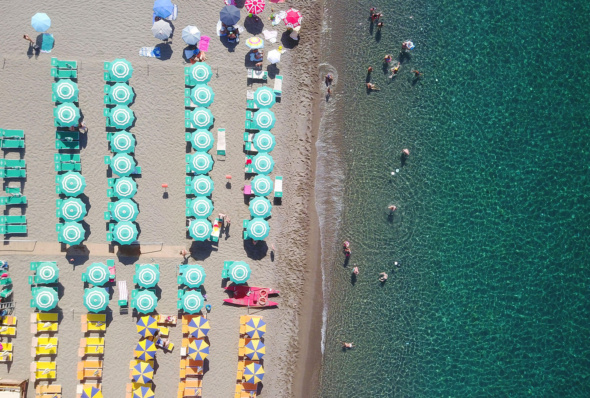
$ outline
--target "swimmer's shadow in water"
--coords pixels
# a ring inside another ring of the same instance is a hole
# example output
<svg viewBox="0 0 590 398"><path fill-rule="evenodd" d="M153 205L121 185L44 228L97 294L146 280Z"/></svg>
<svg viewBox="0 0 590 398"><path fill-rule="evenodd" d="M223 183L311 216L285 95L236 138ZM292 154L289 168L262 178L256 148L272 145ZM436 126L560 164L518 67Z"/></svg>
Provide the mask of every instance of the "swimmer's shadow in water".
<svg viewBox="0 0 590 398"><path fill-rule="evenodd" d="M356 284L357 280L357 276L354 272L352 273L351 274L351 284L354 286Z"/></svg>

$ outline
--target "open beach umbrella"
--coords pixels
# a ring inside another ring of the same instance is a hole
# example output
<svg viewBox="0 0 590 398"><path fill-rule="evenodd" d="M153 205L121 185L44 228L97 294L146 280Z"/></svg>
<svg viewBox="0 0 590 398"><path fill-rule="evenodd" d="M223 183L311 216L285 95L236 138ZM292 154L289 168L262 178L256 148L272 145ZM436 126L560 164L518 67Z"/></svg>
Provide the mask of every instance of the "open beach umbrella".
<svg viewBox="0 0 590 398"><path fill-rule="evenodd" d="M37 309L41 311L48 311L56 307L59 300L57 292L54 289L46 287L41 287L36 290L33 296L33 301Z"/></svg>
<svg viewBox="0 0 590 398"><path fill-rule="evenodd" d="M276 101L276 97L274 91L266 86L264 86L257 89L254 94L254 101L256 105L260 108L269 108L274 105Z"/></svg>
<svg viewBox="0 0 590 398"><path fill-rule="evenodd" d="M252 339L246 344L245 349L245 355L251 360L260 361L265 354L266 349L264 343L262 343L260 339Z"/></svg>
<svg viewBox="0 0 590 398"><path fill-rule="evenodd" d="M251 270L248 264L242 261L235 261L230 267L228 271L230 281L236 284L241 284L245 283L249 279L251 274Z"/></svg>
<svg viewBox="0 0 590 398"><path fill-rule="evenodd" d="M143 338L154 336L159 330L158 326L157 321L154 317L150 316L142 316L138 321L136 325L137 331Z"/></svg>
<svg viewBox="0 0 590 398"><path fill-rule="evenodd" d="M198 288L204 283L206 275L204 268L202 266L195 264L191 264L193 265L189 265L185 268L181 277L182 284L192 288Z"/></svg>
<svg viewBox="0 0 590 398"><path fill-rule="evenodd" d="M214 139L212 134L209 130L199 129L192 133L191 138L191 144L193 148L197 151L206 152L212 148L214 144Z"/></svg>
<svg viewBox="0 0 590 398"><path fill-rule="evenodd" d="M135 382L141 384L146 384L151 382L153 378L154 374L154 370L152 366L147 362L143 361L139 361L132 369L132 377Z"/></svg>
<svg viewBox="0 0 590 398"><path fill-rule="evenodd" d="M251 338L256 339L260 339L266 332L266 324L261 318L257 317L253 317L246 322L246 334Z"/></svg>
<svg viewBox="0 0 590 398"><path fill-rule="evenodd" d="M131 198L136 194L137 190L137 184L132 178L128 177L124 177L116 179L113 190L115 196L121 199L124 198Z"/></svg>
<svg viewBox="0 0 590 398"><path fill-rule="evenodd" d="M200 31L199 30L196 26L193 26L189 25L184 28L182 32L182 39L189 45L195 45L199 42L201 35Z"/></svg>
<svg viewBox="0 0 590 398"><path fill-rule="evenodd" d="M261 109L254 113L253 120L256 127L260 130L269 130L274 127L276 120L275 113L268 109Z"/></svg>
<svg viewBox="0 0 590 398"><path fill-rule="evenodd" d="M56 119L60 127L77 126L80 116L79 108L71 103L62 103L55 108L54 113Z"/></svg>
<svg viewBox="0 0 590 398"><path fill-rule="evenodd" d="M290 28L294 28L300 26L302 21L302 15L300 11L293 8L291 8L286 12L286 16L284 19L285 25Z"/></svg>
<svg viewBox="0 0 590 398"><path fill-rule="evenodd" d="M158 303L158 300L154 292L147 290L142 290L137 293L135 298L136 304L136 308L138 312L146 314L154 311Z"/></svg>
<svg viewBox="0 0 590 398"><path fill-rule="evenodd" d="M78 196L84 192L86 185L85 177L78 172L70 171L61 176L59 184L60 184L60 189L63 194L67 196L73 197Z"/></svg>
<svg viewBox="0 0 590 398"><path fill-rule="evenodd" d="M114 173L122 177L128 176L134 173L136 165L135 159L129 155L125 153L119 153L114 156L111 160L111 164L110 165Z"/></svg>
<svg viewBox="0 0 590 398"><path fill-rule="evenodd" d="M281 53L277 50L272 50L268 52L267 57L267 61L271 63L271 64L275 64L279 62L280 62L281 57Z"/></svg>
<svg viewBox="0 0 590 398"><path fill-rule="evenodd" d="M244 378L246 382L254 384L262 381L265 372L261 364L255 363L251 363L245 367L243 374Z"/></svg>
<svg viewBox="0 0 590 398"><path fill-rule="evenodd" d="M188 68L188 75L191 81L195 84L204 84L210 81L212 77L212 72L211 67L207 64L203 62L199 62L194 64Z"/></svg>
<svg viewBox="0 0 590 398"><path fill-rule="evenodd" d="M134 353L135 357L140 360L145 361L156 358L155 356L157 349L155 345L152 341L147 339L144 339L139 341L135 348Z"/></svg>
<svg viewBox="0 0 590 398"><path fill-rule="evenodd" d="M272 191L273 187L273 183L272 179L265 175L257 175L252 181L251 185L252 187L252 192L257 196L265 196L269 195Z"/></svg>
<svg viewBox="0 0 590 398"><path fill-rule="evenodd" d="M128 106L124 105L117 105L112 109L111 109L109 117L112 125L112 127L122 130L129 128L135 120L135 116L132 110Z"/></svg>
<svg viewBox="0 0 590 398"><path fill-rule="evenodd" d="M79 91L77 83L69 79L60 79L58 82L53 84L53 92L58 102L78 102L78 97Z"/></svg>
<svg viewBox="0 0 590 398"><path fill-rule="evenodd" d="M184 293L182 299L182 306L185 312L192 314L199 312L202 308L204 304L204 300L201 292L192 290Z"/></svg>
<svg viewBox="0 0 590 398"><path fill-rule="evenodd" d="M212 170L213 164L213 160L210 154L203 152L196 152L189 156L189 161L188 163L190 170L196 174L205 174Z"/></svg>
<svg viewBox="0 0 590 398"><path fill-rule="evenodd" d="M208 129L213 123L213 116L210 110L205 108L198 107L193 110L190 114L190 120L194 127L198 129Z"/></svg>
<svg viewBox="0 0 590 398"><path fill-rule="evenodd" d="M245 45L246 43L246 46L252 49L260 49L264 48L264 40L258 37L254 36L247 39Z"/></svg>
<svg viewBox="0 0 590 398"><path fill-rule="evenodd" d="M187 209L188 213L191 217L200 218L207 218L212 214L213 210L213 205L210 199L203 196L199 196L192 200L189 205Z"/></svg>
<svg viewBox="0 0 590 398"><path fill-rule="evenodd" d="M136 142L135 138L132 134L127 131L119 131L112 135L110 140L111 146L112 151L118 153L130 153L134 152Z"/></svg>
<svg viewBox="0 0 590 398"><path fill-rule="evenodd" d="M214 189L214 183L212 179L208 176L204 175L199 175L194 177L190 183L189 187L188 187L191 193L197 196L209 196Z"/></svg>
<svg viewBox="0 0 590 398"><path fill-rule="evenodd" d="M172 27L170 23L165 20L159 20L154 23L151 30L155 38L159 39L164 41L169 39L171 34L172 34Z"/></svg>
<svg viewBox="0 0 590 398"><path fill-rule="evenodd" d="M136 272L137 280L139 286L146 288L150 288L155 286L159 281L160 277L160 273L159 269L152 264L143 264L138 267Z"/></svg>
<svg viewBox="0 0 590 398"><path fill-rule="evenodd" d="M57 281L59 277L59 270L55 264L51 262L43 262L37 267L36 274L36 279L37 283L53 283Z"/></svg>
<svg viewBox="0 0 590 398"><path fill-rule="evenodd" d="M155 397L155 393L153 391L150 387L142 386L132 391L134 392L133 393L132 398L151 398Z"/></svg>
<svg viewBox="0 0 590 398"><path fill-rule="evenodd" d="M210 326L209 322L206 318L199 316L191 319L188 325L189 334L195 338L203 338L207 336L210 330Z"/></svg>
<svg viewBox="0 0 590 398"><path fill-rule="evenodd" d="M208 356L209 352L209 345L202 339L198 339L190 342L188 348L188 355L191 359L196 360L202 361Z"/></svg>
<svg viewBox="0 0 590 398"><path fill-rule="evenodd" d="M45 13L36 13L31 19L31 24L35 31L40 32L44 32L50 28L51 24L51 20L47 14Z"/></svg>
<svg viewBox="0 0 590 398"><path fill-rule="evenodd" d="M261 196L257 196L250 201L249 208L251 216L254 217L266 218L271 216L272 205L269 200Z"/></svg>
<svg viewBox="0 0 590 398"><path fill-rule="evenodd" d="M111 62L108 68L108 72L110 76L110 81L121 82L125 82L129 80L132 76L133 70L131 63L125 59L116 59Z"/></svg>
<svg viewBox="0 0 590 398"><path fill-rule="evenodd" d="M252 163L253 165L253 170L257 173L266 175L273 171L274 165L274 161L272 157L266 153L260 153L253 157Z"/></svg>
<svg viewBox="0 0 590 398"><path fill-rule="evenodd" d="M123 221L116 224L113 230L113 239L117 242L122 245L128 245L132 243L137 239L138 231L136 226L134 223L130 222Z"/></svg>
<svg viewBox="0 0 590 398"><path fill-rule="evenodd" d="M254 135L253 142L253 146L261 153L266 153L271 152L274 148L276 144L275 136L267 131L261 131Z"/></svg>
<svg viewBox="0 0 590 398"><path fill-rule="evenodd" d="M78 222L67 222L62 224L61 228L58 234L58 240L59 242L71 245L78 245L84 240L85 236L85 231L82 225Z"/></svg>
<svg viewBox="0 0 590 398"><path fill-rule="evenodd" d="M111 213L112 217L118 222L125 221L135 221L139 212L137 205L133 200L129 199L121 199L111 204L112 208Z"/></svg>
<svg viewBox="0 0 590 398"><path fill-rule="evenodd" d="M172 15L174 10L174 6L171 0L155 0L153 9L156 16L163 18L167 18Z"/></svg>
<svg viewBox="0 0 590 398"><path fill-rule="evenodd" d="M126 83L117 83L112 86L108 86L110 87L108 95L111 103L122 105L127 105L133 101L135 97L135 93L134 93L132 88Z"/></svg>
<svg viewBox="0 0 590 398"><path fill-rule="evenodd" d="M250 13L256 15L262 13L265 7L265 1L263 0L246 0L244 4L245 7L249 14Z"/></svg>
<svg viewBox="0 0 590 398"><path fill-rule="evenodd" d="M236 7L232 5L227 5L221 9L220 14L220 18L221 22L228 26L234 25L239 21L240 17L240 10Z"/></svg>
<svg viewBox="0 0 590 398"><path fill-rule="evenodd" d="M210 221L206 219L195 219L191 221L191 222L188 228L189 230L189 234L194 240L199 241L204 241L210 238L212 230L212 226Z"/></svg>
<svg viewBox="0 0 590 398"><path fill-rule="evenodd" d="M92 386L88 386L83 388L82 394L80 398L103 398L103 395L100 389L96 387Z"/></svg>
<svg viewBox="0 0 590 398"><path fill-rule="evenodd" d="M96 287L85 289L84 297L84 306L91 312L97 313L105 310L109 303L109 296L104 288Z"/></svg>
<svg viewBox="0 0 590 398"><path fill-rule="evenodd" d="M87 213L87 209L86 205L80 199L76 198L69 198L62 201L60 208L61 218L67 221L81 221L85 217Z"/></svg>
<svg viewBox="0 0 590 398"><path fill-rule="evenodd" d="M108 267L103 263L93 263L87 267L86 274L86 280L91 284L97 286L102 286L109 281L110 277L110 271Z"/></svg>
<svg viewBox="0 0 590 398"><path fill-rule="evenodd" d="M268 222L262 218L257 217L249 221L247 229L248 235L254 240L264 240L268 235L270 230Z"/></svg>
<svg viewBox="0 0 590 398"><path fill-rule="evenodd" d="M213 103L215 95L211 87L205 84L199 84L194 87L191 91L190 96L192 102L198 106L207 107Z"/></svg>

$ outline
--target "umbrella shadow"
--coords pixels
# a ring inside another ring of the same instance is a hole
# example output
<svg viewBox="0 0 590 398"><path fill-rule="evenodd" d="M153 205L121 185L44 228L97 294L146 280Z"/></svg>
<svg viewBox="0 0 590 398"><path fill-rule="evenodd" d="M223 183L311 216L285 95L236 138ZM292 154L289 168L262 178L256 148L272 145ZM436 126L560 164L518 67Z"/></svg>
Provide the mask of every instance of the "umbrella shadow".
<svg viewBox="0 0 590 398"><path fill-rule="evenodd" d="M78 196L78 197L86 207L87 211L88 214L89 212L92 207L89 200L88 196L86 194L82 194ZM88 236L85 236L86 239L90 234L90 227L88 227ZM84 222L83 223L84 225Z"/></svg>
<svg viewBox="0 0 590 398"><path fill-rule="evenodd" d="M213 245L211 241L193 241L189 250L190 254L190 257L198 261L204 260L210 257L213 250ZM187 231L187 237L190 238L190 237Z"/></svg>
<svg viewBox="0 0 590 398"><path fill-rule="evenodd" d="M140 244L132 244L130 245L118 245L118 249L117 254L118 261L125 265L129 265L137 262L141 254L141 248Z"/></svg>
<svg viewBox="0 0 590 398"><path fill-rule="evenodd" d="M90 251L85 245L79 244L81 245L75 245L71 246L65 250L65 257L68 262L74 267L85 264L89 259ZM82 224L86 232L86 227L89 230L88 224L83 221L82 220Z"/></svg>
<svg viewBox="0 0 590 398"><path fill-rule="evenodd" d="M245 0L234 0L235 6L238 8L243 8L245 4Z"/></svg>
<svg viewBox="0 0 590 398"><path fill-rule="evenodd" d="M168 43L161 43L155 46L155 47L159 48L160 52L160 56L158 59L162 60L162 61L170 59L172 57L173 51L171 45Z"/></svg>
<svg viewBox="0 0 590 398"><path fill-rule="evenodd" d="M229 52L234 52L236 47L239 44L237 43L228 41L226 36L219 36L220 40L221 43L227 48Z"/></svg>
<svg viewBox="0 0 590 398"><path fill-rule="evenodd" d="M264 241L259 241L258 240L256 244L252 243L255 241L248 239L244 241L244 248L248 257L254 260L259 260L263 259L266 255L268 251L268 244Z"/></svg>
<svg viewBox="0 0 590 398"><path fill-rule="evenodd" d="M259 60L258 61L254 59L253 54L254 54L254 50L252 50L247 53L246 54L244 60L244 65L247 67L251 68L255 68L257 63L262 62L263 62L263 59Z"/></svg>
<svg viewBox="0 0 590 398"><path fill-rule="evenodd" d="M198 50L196 46L194 45L187 45L183 50L182 54L182 58L184 59L186 63L189 63L190 61L188 57L187 59L186 52L190 50L193 51L196 51L192 53L194 54L198 53Z"/></svg>
<svg viewBox="0 0 590 398"><path fill-rule="evenodd" d="M264 29L264 24L261 18L257 16L252 16L254 17L246 17L244 21L244 27L248 33L255 35L258 34L262 33Z"/></svg>
<svg viewBox="0 0 590 398"><path fill-rule="evenodd" d="M268 77L271 77L269 78L274 79L280 73L280 69L278 68L277 64L269 64L267 67ZM277 97L276 100L280 102L280 97Z"/></svg>
<svg viewBox="0 0 590 398"><path fill-rule="evenodd" d="M284 48L289 49L293 49L298 46L299 42L299 40L294 40L290 37L290 33L286 31L282 33L281 38L281 42Z"/></svg>

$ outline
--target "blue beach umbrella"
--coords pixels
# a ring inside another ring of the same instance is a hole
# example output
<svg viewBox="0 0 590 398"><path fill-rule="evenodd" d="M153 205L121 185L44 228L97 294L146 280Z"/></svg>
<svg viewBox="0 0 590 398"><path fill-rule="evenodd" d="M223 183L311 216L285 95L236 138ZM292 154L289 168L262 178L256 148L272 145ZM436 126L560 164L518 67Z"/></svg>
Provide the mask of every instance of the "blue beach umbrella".
<svg viewBox="0 0 590 398"><path fill-rule="evenodd" d="M71 103L63 103L54 108L54 115L57 122L60 127L64 127L77 126L80 116L79 108Z"/></svg>
<svg viewBox="0 0 590 398"><path fill-rule="evenodd" d="M257 317L253 317L246 322L246 334L251 338L255 338L260 339L266 332L266 324L261 318Z"/></svg>
<svg viewBox="0 0 590 398"><path fill-rule="evenodd" d="M110 277L110 271L108 267L103 263L93 263L88 266L85 274L86 276L86 281L96 286L102 286L109 281Z"/></svg>
<svg viewBox="0 0 590 398"><path fill-rule="evenodd" d="M132 373L132 377L134 381L140 384L146 384L151 382L153 378L154 374L154 370L152 366L147 362L143 361L139 361L133 368Z"/></svg>
<svg viewBox="0 0 590 398"><path fill-rule="evenodd" d="M247 282L250 277L251 273L251 269L248 264L242 261L235 261L230 267L228 271L230 281L236 284L242 284Z"/></svg>
<svg viewBox="0 0 590 398"><path fill-rule="evenodd" d="M70 79L60 79L58 82L53 84L53 92L57 101L62 102L78 102L78 97L79 91L77 83L76 83Z"/></svg>
<svg viewBox="0 0 590 398"><path fill-rule="evenodd" d="M174 6L170 0L155 0L153 9L156 15L162 18L166 18L173 14L174 8Z"/></svg>
<svg viewBox="0 0 590 398"><path fill-rule="evenodd" d="M96 287L86 289L83 298L85 307L91 312L97 313L105 310L109 303L109 296L103 288Z"/></svg>
<svg viewBox="0 0 590 398"><path fill-rule="evenodd" d="M149 288L154 287L158 282L160 278L160 272L158 268L152 264L143 264L138 267L136 273L137 281L138 285L142 287Z"/></svg>
<svg viewBox="0 0 590 398"><path fill-rule="evenodd" d="M45 13L37 13L32 17L31 22L31 24L34 29L38 32L44 32L50 28L51 24L51 20L47 14Z"/></svg>
<svg viewBox="0 0 590 398"><path fill-rule="evenodd" d="M156 319L151 316L142 316L138 321L136 325L137 330L140 335L144 338L154 336L158 332L159 328Z"/></svg>
<svg viewBox="0 0 590 398"><path fill-rule="evenodd" d="M135 349L134 352L135 357L140 360L145 361L152 359L154 359L157 349L156 345L152 341L148 339L143 339L145 340L140 340Z"/></svg>
<svg viewBox="0 0 590 398"><path fill-rule="evenodd" d="M59 185L61 192L62 193L67 196L73 197L81 195L84 191L86 184L85 177L78 172L70 171L60 176Z"/></svg>
<svg viewBox="0 0 590 398"><path fill-rule="evenodd" d="M220 18L221 22L229 26L236 24L240 19L240 10L236 7L232 5L228 5L224 7L223 7L221 11L220 12Z"/></svg>
<svg viewBox="0 0 590 398"><path fill-rule="evenodd" d="M131 77L133 72L133 68L130 62L125 59L116 59L108 64L108 73L110 81L120 82L124 82L128 81Z"/></svg>
<svg viewBox="0 0 590 398"><path fill-rule="evenodd" d="M265 346L260 339L252 339L246 344L245 349L245 354L250 360L254 360L258 361L262 359L266 352Z"/></svg>
<svg viewBox="0 0 590 398"><path fill-rule="evenodd" d="M261 364L255 363L249 363L244 370L243 375L246 382L254 384L262 381L265 372Z"/></svg>
<svg viewBox="0 0 590 398"><path fill-rule="evenodd" d="M200 317L192 318L188 325L189 332L192 337L200 339L206 337L210 329L210 325L208 320L203 317L199 316Z"/></svg>
<svg viewBox="0 0 590 398"><path fill-rule="evenodd" d="M110 112L109 118L112 124L115 128L123 130L128 128L132 125L135 120L135 116L132 110L128 106L124 105L116 105Z"/></svg>
<svg viewBox="0 0 590 398"><path fill-rule="evenodd" d="M209 352L209 345L202 339L197 339L189 343L188 350L188 355L191 359L196 360L202 361L208 356Z"/></svg>
<svg viewBox="0 0 590 398"><path fill-rule="evenodd" d="M158 299L154 292L150 290L140 290L137 294L135 298L135 306L138 312L146 314L154 311L158 303Z"/></svg>

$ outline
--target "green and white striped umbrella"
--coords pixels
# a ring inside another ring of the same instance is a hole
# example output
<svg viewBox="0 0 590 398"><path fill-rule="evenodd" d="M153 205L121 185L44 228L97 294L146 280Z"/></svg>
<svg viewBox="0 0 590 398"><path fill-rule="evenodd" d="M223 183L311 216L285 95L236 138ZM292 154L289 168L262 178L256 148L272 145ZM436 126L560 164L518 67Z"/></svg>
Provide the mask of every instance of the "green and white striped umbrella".
<svg viewBox="0 0 590 398"><path fill-rule="evenodd" d="M212 126L213 122L213 116L210 110L206 108L198 107L193 110L190 114L190 120L194 127L198 129L207 129Z"/></svg>
<svg viewBox="0 0 590 398"><path fill-rule="evenodd" d="M102 286L109 281L110 277L110 271L108 267L103 263L93 263L87 267L86 272L86 277L87 281L93 285L98 286Z"/></svg>
<svg viewBox="0 0 590 398"><path fill-rule="evenodd" d="M56 307L59 300L57 292L54 289L46 287L41 287L36 290L34 294L33 301L36 308L41 311L48 311Z"/></svg>
<svg viewBox="0 0 590 398"><path fill-rule="evenodd" d="M274 127L276 120L274 113L268 109L261 109L254 113L253 120L256 128L260 130L269 130Z"/></svg>
<svg viewBox="0 0 590 398"><path fill-rule="evenodd" d="M212 77L212 72L211 67L207 64L202 62L200 63L196 63L191 66L188 71L188 75L190 80L193 84L202 84L206 83L210 81Z"/></svg>
<svg viewBox="0 0 590 398"><path fill-rule="evenodd" d="M254 240L264 240L268 235L270 230L268 222L262 218L253 218L248 224L247 228L247 232L250 237Z"/></svg>
<svg viewBox="0 0 590 398"><path fill-rule="evenodd" d="M136 143L135 137L130 133L126 131L120 131L112 135L110 142L112 151L118 153L130 153L134 152L135 147Z"/></svg>
<svg viewBox="0 0 590 398"><path fill-rule="evenodd" d="M214 183L212 179L208 176L204 175L199 175L194 177L190 183L189 188L191 193L197 196L209 196L214 189Z"/></svg>
<svg viewBox="0 0 590 398"><path fill-rule="evenodd" d="M69 198L61 201L60 211L60 215L64 220L69 221L81 221L87 214L87 210L86 205L80 199L76 198Z"/></svg>
<svg viewBox="0 0 590 398"><path fill-rule="evenodd" d="M202 295L199 291L186 291L181 300L182 300L182 306L185 312L192 314L199 312L202 308L204 304L204 299Z"/></svg>
<svg viewBox="0 0 590 398"><path fill-rule="evenodd" d="M141 264L136 271L138 285L145 288L150 288L155 286L159 281L160 277L160 273L159 269L152 264Z"/></svg>
<svg viewBox="0 0 590 398"><path fill-rule="evenodd" d="M205 218L209 217L212 213L214 208L212 203L210 199L201 195L190 201L188 208L190 216L197 218Z"/></svg>
<svg viewBox="0 0 590 398"><path fill-rule="evenodd" d="M274 148L276 144L275 137L274 135L267 131L261 131L254 135L253 141L253 145L257 150L258 152L262 153L266 153L271 152Z"/></svg>
<svg viewBox="0 0 590 398"><path fill-rule="evenodd" d="M215 94L212 89L208 85L204 84L198 84L191 90L190 95L191 101L198 106L204 107L208 107L213 103Z"/></svg>
<svg viewBox="0 0 590 398"><path fill-rule="evenodd" d="M116 128L123 130L128 128L132 125L135 120L135 116L132 110L128 107L124 105L118 105L111 109L109 117L111 121L111 125Z"/></svg>
<svg viewBox="0 0 590 398"><path fill-rule="evenodd" d="M136 165L135 159L129 155L124 153L120 153L116 155L111 159L111 167L114 173L122 177L128 176L134 173Z"/></svg>
<svg viewBox="0 0 590 398"><path fill-rule="evenodd" d="M128 245L132 243L137 240L138 231L136 225L131 222L123 221L116 224L113 230L113 239L117 242L122 245Z"/></svg>
<svg viewBox="0 0 590 398"><path fill-rule="evenodd" d="M113 190L115 195L120 199L127 198L132 198L136 194L137 190L137 184L132 178L128 177L124 177L116 179Z"/></svg>
<svg viewBox="0 0 590 398"><path fill-rule="evenodd" d="M77 126L80 116L79 108L71 103L62 103L55 108L54 113L57 123L61 127Z"/></svg>
<svg viewBox="0 0 590 398"><path fill-rule="evenodd" d="M37 267L36 274L36 283L53 283L57 281L59 277L59 270L55 264L51 262L43 262Z"/></svg>
<svg viewBox="0 0 590 398"><path fill-rule="evenodd" d="M235 261L230 267L228 271L230 281L236 284L241 284L245 283L249 279L251 274L251 270L248 264L242 261Z"/></svg>
<svg viewBox="0 0 590 398"><path fill-rule="evenodd" d="M191 221L189 227L188 226L190 236L196 241L204 241L210 238L212 231L212 226L210 221L206 219L195 219Z"/></svg>
<svg viewBox="0 0 590 398"><path fill-rule="evenodd" d="M132 77L133 69L130 62L125 59L116 59L111 62L108 70L110 77L110 81L121 82L125 82L127 81Z"/></svg>
<svg viewBox="0 0 590 398"><path fill-rule="evenodd" d="M273 187L273 183L272 179L265 175L258 175L252 180L251 185L253 193L257 196L265 196L269 195L272 191Z"/></svg>
<svg viewBox="0 0 590 398"><path fill-rule="evenodd" d="M76 222L67 222L61 225L61 229L58 234L58 240L59 242L71 245L78 245L84 240L85 236L85 231L83 227L80 223Z"/></svg>
<svg viewBox="0 0 590 398"><path fill-rule="evenodd" d="M135 305L138 312L146 314L154 311L158 304L158 300L154 292L147 290L142 290L137 293L135 300Z"/></svg>
<svg viewBox="0 0 590 398"><path fill-rule="evenodd" d="M254 96L254 101L256 105L260 108L269 108L274 105L276 101L276 97L274 91L268 87L264 86L265 87L260 87L255 91Z"/></svg>
<svg viewBox="0 0 590 398"><path fill-rule="evenodd" d="M187 265L183 272L181 279L183 284L189 287L194 288L198 288L204 283L206 275L204 268L202 266L195 264L190 264L192 265Z"/></svg>
<svg viewBox="0 0 590 398"><path fill-rule="evenodd" d="M84 192L86 185L85 177L78 172L70 171L60 176L59 184L61 193L67 196L73 197L78 196Z"/></svg>
<svg viewBox="0 0 590 398"><path fill-rule="evenodd" d="M83 297L84 302L84 306L91 312L97 313L105 310L109 303L109 296L105 289L100 287L86 288Z"/></svg>
<svg viewBox="0 0 590 398"><path fill-rule="evenodd" d="M269 200L261 196L253 198L250 202L249 207L250 213L252 217L257 217L266 218L271 216L272 205Z"/></svg>
<svg viewBox="0 0 590 398"><path fill-rule="evenodd" d="M212 148L214 144L214 139L212 134L209 130L199 129L192 133L191 138L191 144L193 148L197 151L206 152Z"/></svg>
<svg viewBox="0 0 590 398"><path fill-rule="evenodd" d="M189 166L190 170L196 174L205 174L212 170L213 164L213 160L210 154L203 152L197 152L189 156Z"/></svg>
<svg viewBox="0 0 590 398"><path fill-rule="evenodd" d="M135 221L139 212L137 204L133 200L129 199L120 199L112 204L112 208L111 212L112 216L117 222L126 221Z"/></svg>
<svg viewBox="0 0 590 398"><path fill-rule="evenodd" d="M134 99L135 95L132 88L126 83L117 83L111 87L108 95L111 103L122 105L127 105L131 103Z"/></svg>
<svg viewBox="0 0 590 398"><path fill-rule="evenodd" d="M78 97L79 91L77 83L76 83L69 79L60 79L58 82L53 84L53 92L58 102L78 102Z"/></svg>
<svg viewBox="0 0 590 398"><path fill-rule="evenodd" d="M267 175L273 170L274 166L274 162L273 157L265 153L260 153L253 157L252 161L253 169L255 173Z"/></svg>

